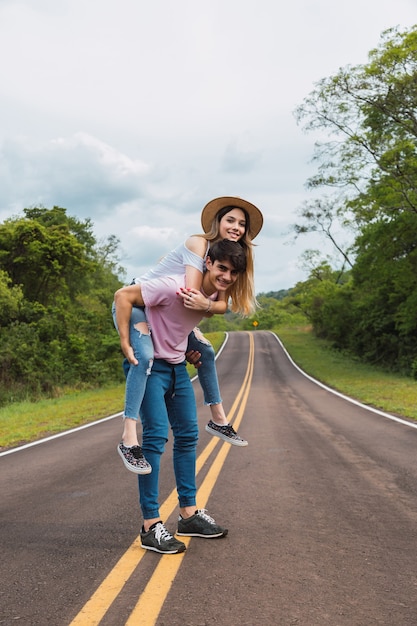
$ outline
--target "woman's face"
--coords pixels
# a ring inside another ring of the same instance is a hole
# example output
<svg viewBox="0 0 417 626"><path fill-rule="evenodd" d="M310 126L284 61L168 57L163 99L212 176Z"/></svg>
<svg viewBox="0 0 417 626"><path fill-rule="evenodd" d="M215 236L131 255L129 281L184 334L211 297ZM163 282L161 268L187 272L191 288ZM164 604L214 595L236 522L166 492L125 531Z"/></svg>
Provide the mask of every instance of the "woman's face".
<svg viewBox="0 0 417 626"><path fill-rule="evenodd" d="M244 211L238 208L234 208L224 215L219 222L219 235L220 239L227 239L233 241L239 241L245 233L246 221Z"/></svg>

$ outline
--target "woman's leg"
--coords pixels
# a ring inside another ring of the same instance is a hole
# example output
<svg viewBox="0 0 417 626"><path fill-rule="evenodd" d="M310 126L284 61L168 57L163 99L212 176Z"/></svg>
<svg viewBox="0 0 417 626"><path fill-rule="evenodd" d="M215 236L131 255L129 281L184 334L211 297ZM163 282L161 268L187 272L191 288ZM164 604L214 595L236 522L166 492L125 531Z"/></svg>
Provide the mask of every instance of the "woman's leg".
<svg viewBox="0 0 417 626"><path fill-rule="evenodd" d="M210 406L212 413L212 418L216 417L216 421L220 424L228 424L224 411L219 386L215 361L215 353L211 344L204 336L197 327L189 334L187 350L194 350L201 353L201 364L197 370L199 381L203 391L204 399L204 403Z"/></svg>
<svg viewBox="0 0 417 626"><path fill-rule="evenodd" d="M215 362L215 353L211 344L204 336L197 327L189 334L187 350L194 350L201 353L201 364L197 369L199 381L203 391L205 404L209 405L211 413L211 419L209 423L206 427L207 431L235 445L242 446L246 446L247 442L236 434L234 430L229 424L226 416L221 398Z"/></svg>
<svg viewBox="0 0 417 626"><path fill-rule="evenodd" d="M132 365L124 358L123 367L126 378L125 399L122 440L118 447L119 453L128 469L136 473L148 473L152 470L144 458L138 442L137 426L139 411L145 391L147 382L153 363L153 346L143 308L133 307L130 322L130 342L138 365ZM115 309L113 304L113 317L116 328Z"/></svg>

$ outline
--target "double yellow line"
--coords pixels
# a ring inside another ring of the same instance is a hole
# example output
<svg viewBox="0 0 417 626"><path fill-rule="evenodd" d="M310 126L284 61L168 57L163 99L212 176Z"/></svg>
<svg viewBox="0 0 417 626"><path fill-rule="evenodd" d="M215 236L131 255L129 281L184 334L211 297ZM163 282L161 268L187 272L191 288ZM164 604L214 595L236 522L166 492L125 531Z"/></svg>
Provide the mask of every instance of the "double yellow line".
<svg viewBox="0 0 417 626"><path fill-rule="evenodd" d="M141 547L140 536L138 536L123 555L89 600L70 624L70 626L97 626L132 574L146 553ZM168 593L186 553L173 556L169 555L161 556L159 563L127 621L125 626L154 626ZM253 374L254 354L254 342L252 333L248 333L249 339L249 353L247 369L243 383L228 415L229 422L233 422L235 429L239 427L244 413L250 389ZM230 449L230 444L224 443L221 447L197 493L198 504L199 508L204 508L206 504ZM175 488L162 505L160 510L161 518L166 521L178 506L177 492ZM197 475L219 442L218 438L213 437L198 457L196 467ZM183 537L183 542L188 546L191 538Z"/></svg>

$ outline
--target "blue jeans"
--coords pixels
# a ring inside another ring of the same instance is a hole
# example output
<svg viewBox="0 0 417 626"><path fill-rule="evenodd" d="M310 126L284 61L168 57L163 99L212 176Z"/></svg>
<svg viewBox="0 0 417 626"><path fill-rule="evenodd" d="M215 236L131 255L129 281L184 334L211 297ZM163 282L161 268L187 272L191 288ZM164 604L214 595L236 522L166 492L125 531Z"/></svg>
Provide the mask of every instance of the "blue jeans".
<svg viewBox="0 0 417 626"><path fill-rule="evenodd" d="M195 506L196 502L196 450L198 438L198 430L197 413L194 392L186 368L186 362L176 365L172 365L162 359L155 359L147 384L140 412L143 428L142 447L144 455L153 468L151 474L138 476L140 503L144 519L152 519L160 517L159 508L159 481L160 461L168 439L169 427L171 427L174 440L173 445L173 464L180 507Z"/></svg>
<svg viewBox="0 0 417 626"><path fill-rule="evenodd" d="M203 391L204 397L204 402L206 405L219 404L222 402L219 386L215 361L215 352L209 341L201 335L199 330L196 334L193 330L188 337L187 350L195 350L201 352L201 365L197 370L199 381Z"/></svg>
<svg viewBox="0 0 417 626"><path fill-rule="evenodd" d="M138 361L138 365L132 365L124 358L123 367L126 378L126 382L124 416L133 419L137 420L140 408L145 391L147 380L151 370L154 355L151 337L142 333L135 328L135 324L146 321L144 309L139 307L133 307L130 321L129 336L135 357ZM198 350L201 354L201 365L197 371L200 384L202 388L206 405L218 404L222 403L215 362L215 353L213 348L206 338L197 336L193 330L188 337L187 350ZM116 329L115 306L113 302L112 310L113 318Z"/></svg>
<svg viewBox="0 0 417 626"><path fill-rule="evenodd" d="M150 334L144 334L136 329L135 325L141 322L146 322L146 316L143 308L133 307L130 320L129 333L130 343L133 349L135 357L138 361L138 365L133 365L125 358L123 362L123 367L126 378L124 416L133 419L138 420L139 412L143 397L145 392L147 381L151 371L154 355L153 344ZM115 315L115 306L113 302L112 310L114 323L117 330L117 325Z"/></svg>

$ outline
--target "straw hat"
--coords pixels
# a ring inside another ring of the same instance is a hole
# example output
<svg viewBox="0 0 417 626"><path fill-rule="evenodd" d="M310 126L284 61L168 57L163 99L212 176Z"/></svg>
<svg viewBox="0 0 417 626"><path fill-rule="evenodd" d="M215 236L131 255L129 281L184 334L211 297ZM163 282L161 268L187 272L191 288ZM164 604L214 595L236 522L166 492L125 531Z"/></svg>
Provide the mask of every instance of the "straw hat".
<svg viewBox="0 0 417 626"><path fill-rule="evenodd" d="M249 233L252 240L257 236L261 229L263 224L263 216L260 210L256 206L241 198L237 197L220 197L212 200L204 207L201 216L201 221L204 232L207 233L211 228L214 217L217 215L218 211L226 207L240 208L246 211L249 216L250 222L250 231Z"/></svg>

